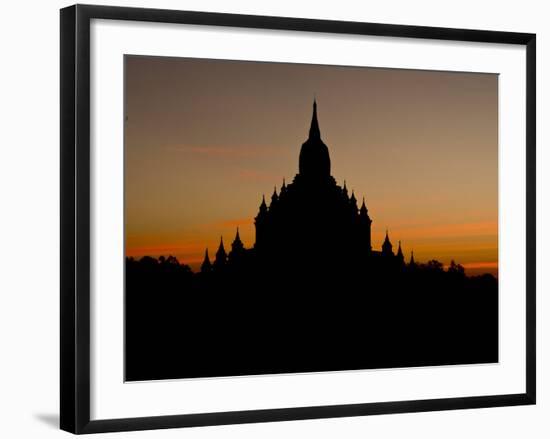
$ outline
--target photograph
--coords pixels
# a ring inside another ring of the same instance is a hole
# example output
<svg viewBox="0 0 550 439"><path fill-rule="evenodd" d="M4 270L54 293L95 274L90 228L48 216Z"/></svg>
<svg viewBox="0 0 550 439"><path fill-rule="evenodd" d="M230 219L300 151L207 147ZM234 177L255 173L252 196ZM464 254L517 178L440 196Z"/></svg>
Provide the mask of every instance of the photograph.
<svg viewBox="0 0 550 439"><path fill-rule="evenodd" d="M402 69L355 66L136 55L124 54L124 161L124 380L140 381L486 364L499 362L499 75L495 73Z"/></svg>

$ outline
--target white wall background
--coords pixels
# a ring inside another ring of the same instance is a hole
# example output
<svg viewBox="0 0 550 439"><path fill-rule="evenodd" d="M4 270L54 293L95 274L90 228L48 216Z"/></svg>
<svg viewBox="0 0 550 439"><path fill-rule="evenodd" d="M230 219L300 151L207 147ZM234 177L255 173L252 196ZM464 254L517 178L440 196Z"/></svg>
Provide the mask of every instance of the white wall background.
<svg viewBox="0 0 550 439"><path fill-rule="evenodd" d="M58 430L58 361L59 213L59 120L58 116L59 94L59 9L70 2L30 0L3 4L0 28L1 61L0 72L0 424L0 437L60 437L67 434ZM548 142L549 130L544 121L549 120L550 87L546 79L550 76L550 10L543 1L464 0L447 3L435 0L362 1L342 0L335 2L284 0L261 2L250 0L209 0L111 1L105 0L97 3L106 4L271 15L528 32L537 32L538 56L538 215L538 382L538 405L534 406L351 418L116 434L111 437L125 437L254 438L304 437L399 438L527 437L536 439L550 437L550 381L546 373L550 352L546 339L550 334L550 326L544 317L550 314L550 303L544 297L550 286L550 277L545 269L550 259L543 249L550 249L550 233L541 226L550 223L550 173L544 173L550 165L550 152L543 146Z"/></svg>

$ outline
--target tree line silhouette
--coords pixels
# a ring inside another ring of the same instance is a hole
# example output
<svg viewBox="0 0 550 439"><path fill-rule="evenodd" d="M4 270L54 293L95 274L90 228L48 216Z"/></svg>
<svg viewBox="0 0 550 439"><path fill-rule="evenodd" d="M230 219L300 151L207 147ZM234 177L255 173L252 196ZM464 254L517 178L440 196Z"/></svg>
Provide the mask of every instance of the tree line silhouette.
<svg viewBox="0 0 550 439"><path fill-rule="evenodd" d="M460 265L452 263L447 270L436 260L422 264L409 264L387 270L365 270L360 277L350 273L317 273L314 277L294 278L284 275L284 269L255 269L237 274L229 268L196 273L173 257L161 258L144 257L139 260L126 259L126 380L138 380L318 371L496 362L498 358L498 281L490 274L468 277Z"/></svg>

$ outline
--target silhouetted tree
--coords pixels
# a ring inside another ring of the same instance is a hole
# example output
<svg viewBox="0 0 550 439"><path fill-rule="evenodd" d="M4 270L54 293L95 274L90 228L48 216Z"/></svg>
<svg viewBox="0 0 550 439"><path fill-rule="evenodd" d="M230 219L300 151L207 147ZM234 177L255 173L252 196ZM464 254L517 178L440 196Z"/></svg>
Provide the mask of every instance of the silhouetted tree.
<svg viewBox="0 0 550 439"><path fill-rule="evenodd" d="M440 261L435 260L431 260L426 263L425 268L428 270L438 272L443 272L444 266Z"/></svg>
<svg viewBox="0 0 550 439"><path fill-rule="evenodd" d="M448 272L459 276L463 276L465 275L465 271L463 266L459 264L456 264L454 260L451 260L450 264L448 268Z"/></svg>

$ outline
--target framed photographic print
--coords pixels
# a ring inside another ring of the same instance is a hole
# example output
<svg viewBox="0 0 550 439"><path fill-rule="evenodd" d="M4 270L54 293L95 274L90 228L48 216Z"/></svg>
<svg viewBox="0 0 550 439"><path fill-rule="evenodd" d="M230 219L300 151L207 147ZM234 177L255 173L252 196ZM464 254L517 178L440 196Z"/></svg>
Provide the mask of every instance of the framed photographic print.
<svg viewBox="0 0 550 439"><path fill-rule="evenodd" d="M535 404L535 38L533 34L195 12L76 5L61 10L61 429L76 433L86 433Z"/></svg>

